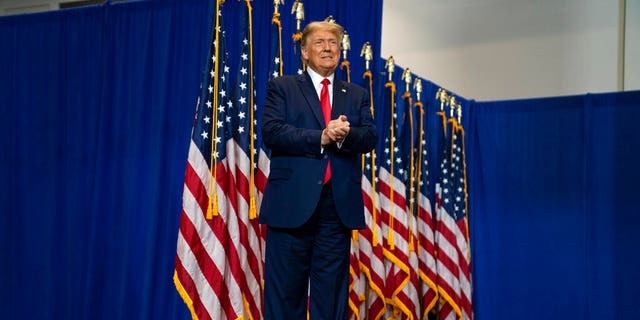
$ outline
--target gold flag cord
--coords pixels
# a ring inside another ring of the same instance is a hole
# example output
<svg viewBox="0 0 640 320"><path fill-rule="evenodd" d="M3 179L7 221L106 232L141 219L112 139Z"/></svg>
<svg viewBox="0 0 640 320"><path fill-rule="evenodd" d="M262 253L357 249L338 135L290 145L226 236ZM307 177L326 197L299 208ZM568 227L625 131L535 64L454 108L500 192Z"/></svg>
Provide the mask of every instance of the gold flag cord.
<svg viewBox="0 0 640 320"><path fill-rule="evenodd" d="M422 177L422 162L423 146L422 142L424 138L424 112L422 103L418 100L415 104L416 109L418 109L420 116L419 132L418 151L417 158L419 159L416 163L416 181L415 185L417 191L416 202L418 202L418 198L420 194L420 184ZM420 252L420 246L421 248L420 238L418 237L416 248L416 252L419 256ZM420 215L420 207L418 204L418 210L417 215Z"/></svg>
<svg viewBox="0 0 640 320"><path fill-rule="evenodd" d="M217 112L218 100L218 82L219 60L219 30L220 22L219 15L221 0L216 0L216 9L215 13L216 17L214 29L215 34L214 65L214 83L212 91L213 105L214 110L213 115L212 127L213 131L212 138L212 143L210 161L210 184L208 210L207 208L206 219L211 220L213 217L218 215L217 186L217 156L216 158L217 146L216 142L218 135L217 126L218 116Z"/></svg>
<svg viewBox="0 0 640 320"><path fill-rule="evenodd" d="M410 201L413 200L415 195L413 185L414 181L414 156L413 152L414 148L414 141L413 132L414 130L413 113L411 109L412 104L412 100L411 95L409 91L405 91L402 97L404 99L408 99L409 112L410 138L410 150L406 150L405 152L408 152L410 156L409 167L409 206L410 214L408 218L411 220L414 212L415 206L414 208L415 201ZM413 232L409 231L409 252L415 251L414 246L414 237Z"/></svg>
<svg viewBox="0 0 640 320"><path fill-rule="evenodd" d="M252 7L250 4L251 0L245 0L246 6L247 6L249 42L249 65L250 69L249 74L250 106L250 138L249 136L250 146L249 150L250 166L249 170L250 178L249 192L250 196L250 204L249 219L257 219L257 211L255 181L255 169L254 171L255 163L255 131L254 88L253 51L252 22Z"/></svg>
<svg viewBox="0 0 640 320"><path fill-rule="evenodd" d="M394 196L395 191L394 188L394 159L395 121L394 115L395 113L395 84L390 81L385 84L386 88L390 88L391 92L391 124L390 131L391 129L390 138L390 179L390 199L389 226L387 242L391 250L395 250L395 245L393 228L394 222Z"/></svg>
<svg viewBox="0 0 640 320"><path fill-rule="evenodd" d="M464 194L465 214L466 218L465 222L466 226L466 237L470 247L469 219L468 202L467 184L466 163L466 158L464 141L464 137L465 133L461 123L457 122L456 128L460 133L461 137L462 159L461 159L463 171L464 185L464 191L463 189ZM471 261L471 250L468 250L468 260Z"/></svg>
<svg viewBox="0 0 640 320"><path fill-rule="evenodd" d="M279 58L279 76L283 76L283 71L282 50L282 26L279 17L280 17L280 13L274 12L274 13L272 17L272 23L276 24L278 27L278 32Z"/></svg>
<svg viewBox="0 0 640 320"><path fill-rule="evenodd" d="M302 38L302 33L298 31L299 32L294 33L292 36L293 41L296 42L300 41Z"/></svg>
<svg viewBox="0 0 640 320"><path fill-rule="evenodd" d="M346 68L347 82L351 83L350 82L350 64L348 60L343 60L341 64L341 65L340 69L342 70Z"/></svg>
<svg viewBox="0 0 640 320"><path fill-rule="evenodd" d="M372 198L372 235L373 239L372 244L375 248L378 244L377 223L378 219L377 215L378 215L376 204L377 199L376 178L376 165L375 167L376 156L375 149L370 152L371 156L371 186L372 190L371 194ZM373 97L372 76L371 72L368 70L363 73L363 78L369 78L369 87L370 109L372 117L374 116L374 102ZM363 164L364 162L364 155L363 157Z"/></svg>

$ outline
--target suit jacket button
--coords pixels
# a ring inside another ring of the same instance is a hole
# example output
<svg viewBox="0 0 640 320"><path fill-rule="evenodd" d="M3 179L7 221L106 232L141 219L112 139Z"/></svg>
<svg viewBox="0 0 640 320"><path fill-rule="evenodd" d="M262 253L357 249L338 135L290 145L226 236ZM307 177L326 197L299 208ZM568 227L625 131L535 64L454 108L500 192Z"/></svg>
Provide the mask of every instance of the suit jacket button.
<svg viewBox="0 0 640 320"><path fill-rule="evenodd" d="M318 180L318 184L321 185L323 184L323 180Z"/></svg>

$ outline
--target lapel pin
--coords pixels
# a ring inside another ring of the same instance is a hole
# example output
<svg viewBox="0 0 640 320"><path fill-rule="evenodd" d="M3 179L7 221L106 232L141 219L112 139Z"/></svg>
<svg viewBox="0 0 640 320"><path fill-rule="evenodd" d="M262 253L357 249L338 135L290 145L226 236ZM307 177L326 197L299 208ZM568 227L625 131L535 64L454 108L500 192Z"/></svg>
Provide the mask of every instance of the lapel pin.
<svg viewBox="0 0 640 320"><path fill-rule="evenodd" d="M346 93L346 89L344 88L343 88L340 90L344 93Z"/></svg>

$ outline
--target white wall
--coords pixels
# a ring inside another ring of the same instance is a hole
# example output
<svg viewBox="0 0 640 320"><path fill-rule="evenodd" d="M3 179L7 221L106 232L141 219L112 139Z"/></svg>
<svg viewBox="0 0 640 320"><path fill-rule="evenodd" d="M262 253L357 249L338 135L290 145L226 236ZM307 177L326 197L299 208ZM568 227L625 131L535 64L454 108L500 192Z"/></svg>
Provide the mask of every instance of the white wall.
<svg viewBox="0 0 640 320"><path fill-rule="evenodd" d="M24 13L31 13L58 9L60 0L0 0L0 15L8 15Z"/></svg>
<svg viewBox="0 0 640 320"><path fill-rule="evenodd" d="M618 0L461 0L385 0L383 9L382 58L393 55L396 63L466 98L481 100L494 100L616 91L618 79L618 23L619 19ZM640 33L627 28L625 89L640 89L637 63L640 58L638 52ZM627 8L635 6L634 13L627 12L627 26L633 21L640 26L640 0L628 0Z"/></svg>
<svg viewBox="0 0 640 320"><path fill-rule="evenodd" d="M625 59L625 89L640 89L640 0L627 0L626 19L626 28Z"/></svg>

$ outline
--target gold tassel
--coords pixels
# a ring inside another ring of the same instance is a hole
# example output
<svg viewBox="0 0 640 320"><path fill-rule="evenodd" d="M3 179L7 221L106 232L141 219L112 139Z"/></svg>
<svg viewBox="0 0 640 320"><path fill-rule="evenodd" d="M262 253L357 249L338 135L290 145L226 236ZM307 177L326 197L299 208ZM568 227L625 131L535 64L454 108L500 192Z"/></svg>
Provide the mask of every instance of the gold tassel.
<svg viewBox="0 0 640 320"><path fill-rule="evenodd" d="M218 216L219 214L218 208L218 204L217 193L214 193L213 202L213 216Z"/></svg>
<svg viewBox="0 0 640 320"><path fill-rule="evenodd" d="M376 247L378 244L378 234L376 225L374 223L373 229L372 227L373 239L373 247Z"/></svg>
<svg viewBox="0 0 640 320"><path fill-rule="evenodd" d="M249 219L253 220L257 218L257 212L255 196L252 193L250 200L250 208Z"/></svg>
<svg viewBox="0 0 640 320"><path fill-rule="evenodd" d="M409 252L415 252L415 246L413 233L411 236L410 234L409 245Z"/></svg>
<svg viewBox="0 0 640 320"><path fill-rule="evenodd" d="M245 294L242 294L242 298L244 309L245 311L248 316L249 320L254 320L254 319L251 313L251 307L247 299L246 298ZM237 318L240 319L242 319L242 317Z"/></svg>
<svg viewBox="0 0 640 320"><path fill-rule="evenodd" d="M213 219L213 202L211 197L208 197L208 207L206 215L206 219L209 220Z"/></svg>
<svg viewBox="0 0 640 320"><path fill-rule="evenodd" d="M219 216L218 209L217 194L215 193L214 192L213 197L209 197L209 202L206 217L207 220L212 220L214 216Z"/></svg>

